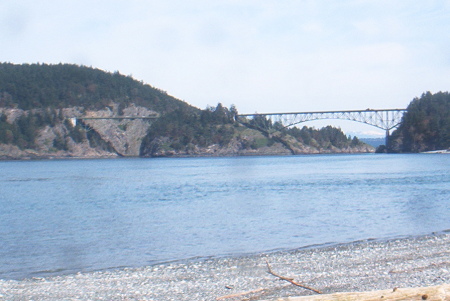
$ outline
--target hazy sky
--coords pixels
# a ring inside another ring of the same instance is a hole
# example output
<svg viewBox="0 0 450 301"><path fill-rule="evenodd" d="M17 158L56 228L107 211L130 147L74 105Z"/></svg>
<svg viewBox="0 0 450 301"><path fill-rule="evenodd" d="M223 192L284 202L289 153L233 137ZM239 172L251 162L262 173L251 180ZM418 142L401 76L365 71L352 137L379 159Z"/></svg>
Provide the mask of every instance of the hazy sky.
<svg viewBox="0 0 450 301"><path fill-rule="evenodd" d="M236 105L240 113L333 110L377 108L405 108L414 97L426 92L450 91L450 0L375 0L371 1L345 0L334 1L316 0L307 1L273 0L192 0L188 1L162 0L1 0L0 5L0 61L15 63L75 63L132 76L200 108L220 102L226 106Z"/></svg>

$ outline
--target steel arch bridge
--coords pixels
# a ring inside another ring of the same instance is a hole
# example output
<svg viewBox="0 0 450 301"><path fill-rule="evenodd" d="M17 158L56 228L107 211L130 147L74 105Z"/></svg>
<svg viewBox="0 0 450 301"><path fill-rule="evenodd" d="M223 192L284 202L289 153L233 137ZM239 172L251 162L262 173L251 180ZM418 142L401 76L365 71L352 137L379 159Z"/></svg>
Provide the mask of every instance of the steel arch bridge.
<svg viewBox="0 0 450 301"><path fill-rule="evenodd" d="M402 117L406 110L407 109L368 109L366 110L329 111L305 112L281 113L267 113L241 114L237 115L238 121L243 121L260 117L263 117L273 123L280 123L285 127L289 127L300 123L317 120L330 119L338 119L354 121L366 124L388 131L398 126L401 122Z"/></svg>
<svg viewBox="0 0 450 301"><path fill-rule="evenodd" d="M366 124L385 130L386 134L386 144L388 141L389 131L399 126L402 120L403 114L408 110L404 109L368 109L364 110L355 110L333 111L300 112L284 113L267 113L241 114L237 115L237 121L247 125L251 119L255 120L259 119L263 123L269 121L273 124L278 123L284 127L288 127L305 122L317 120L334 119L348 120ZM262 125L261 128L264 129L268 125Z"/></svg>

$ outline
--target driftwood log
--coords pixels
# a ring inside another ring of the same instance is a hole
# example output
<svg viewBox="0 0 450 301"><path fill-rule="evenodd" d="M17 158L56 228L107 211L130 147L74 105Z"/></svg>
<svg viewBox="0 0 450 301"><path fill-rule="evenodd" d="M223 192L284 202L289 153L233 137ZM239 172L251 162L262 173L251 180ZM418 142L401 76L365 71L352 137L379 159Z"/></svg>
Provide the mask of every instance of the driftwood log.
<svg viewBox="0 0 450 301"><path fill-rule="evenodd" d="M270 264L266 261L268 269L268 273L282 280L289 282L294 285L300 287L314 292L318 294L322 294L322 292L318 290L302 284L294 281L294 279L285 277L277 274L272 270Z"/></svg>
<svg viewBox="0 0 450 301"><path fill-rule="evenodd" d="M450 300L450 283L437 286L416 288L400 288L385 290L366 292L356 292L340 293L317 295L312 296L292 297L273 299L269 301L338 301L344 300L349 301L405 301L407 300L416 301L426 300L431 301L439 301Z"/></svg>

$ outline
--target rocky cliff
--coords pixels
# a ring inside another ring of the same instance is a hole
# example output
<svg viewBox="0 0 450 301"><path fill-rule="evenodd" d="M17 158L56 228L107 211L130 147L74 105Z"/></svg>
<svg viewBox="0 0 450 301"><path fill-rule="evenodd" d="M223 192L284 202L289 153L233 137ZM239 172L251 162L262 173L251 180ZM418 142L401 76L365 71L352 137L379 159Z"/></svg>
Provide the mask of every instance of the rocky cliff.
<svg viewBox="0 0 450 301"><path fill-rule="evenodd" d="M88 117L109 117L118 116L118 103L112 103L101 110L86 110L82 107L71 107L57 110L56 119L53 123L40 127L36 130L33 147L22 147L12 144L0 144L0 158L7 159L34 158L69 157L90 158L110 157L139 156L142 139L148 132L153 119L77 119L75 124L75 118ZM49 110L41 109L31 110L9 109L0 109L0 115L5 115L7 122L13 124L20 118L26 116L41 116ZM133 104L123 109L122 116L132 116L136 117L151 116L157 113L144 107L137 106Z"/></svg>

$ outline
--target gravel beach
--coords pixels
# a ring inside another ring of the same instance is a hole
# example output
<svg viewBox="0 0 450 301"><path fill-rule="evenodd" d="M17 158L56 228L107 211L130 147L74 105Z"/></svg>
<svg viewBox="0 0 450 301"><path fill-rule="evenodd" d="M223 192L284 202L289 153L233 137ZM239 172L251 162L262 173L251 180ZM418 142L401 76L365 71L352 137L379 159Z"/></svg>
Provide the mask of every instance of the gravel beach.
<svg viewBox="0 0 450 301"><path fill-rule="evenodd" d="M18 281L12 280L0 280L0 300L198 300L265 300L291 296L315 295L312 291L295 286L268 273L268 263L274 273L326 293L353 291L366 291L407 287L434 286L450 282L450 232L446 231L442 233L425 236L378 241L370 241L316 248L310 248L245 256L169 263L141 268L133 268L110 271L102 271L45 278L35 278Z"/></svg>

